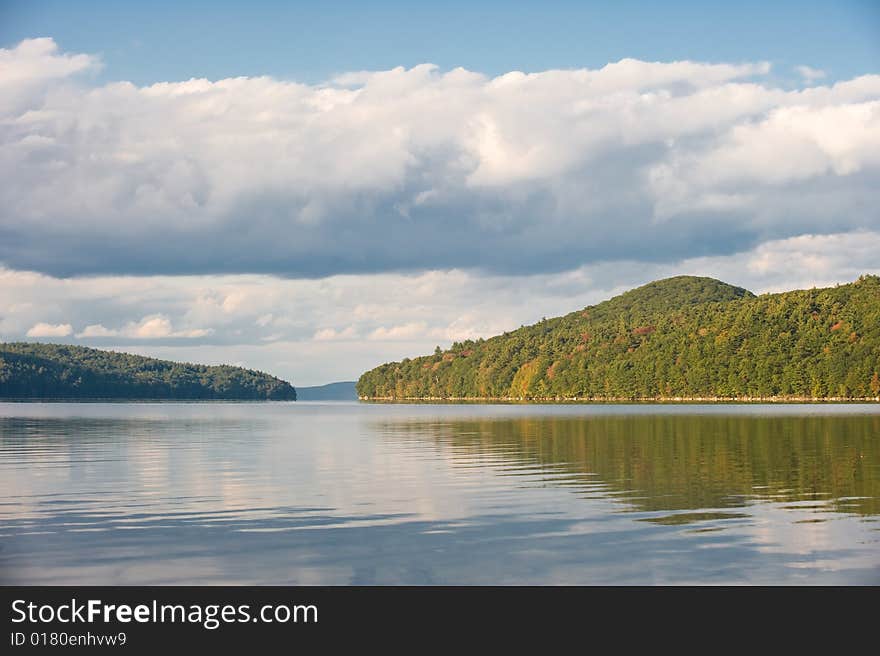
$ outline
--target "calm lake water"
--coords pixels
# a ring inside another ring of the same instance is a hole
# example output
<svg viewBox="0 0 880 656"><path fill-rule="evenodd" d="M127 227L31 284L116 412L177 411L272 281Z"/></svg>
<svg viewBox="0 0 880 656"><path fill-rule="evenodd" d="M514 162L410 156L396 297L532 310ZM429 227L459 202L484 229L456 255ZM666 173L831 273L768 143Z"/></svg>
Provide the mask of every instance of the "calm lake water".
<svg viewBox="0 0 880 656"><path fill-rule="evenodd" d="M401 405L299 402L251 404L54 404L0 403L0 584L493 584L880 583L880 405Z"/></svg>

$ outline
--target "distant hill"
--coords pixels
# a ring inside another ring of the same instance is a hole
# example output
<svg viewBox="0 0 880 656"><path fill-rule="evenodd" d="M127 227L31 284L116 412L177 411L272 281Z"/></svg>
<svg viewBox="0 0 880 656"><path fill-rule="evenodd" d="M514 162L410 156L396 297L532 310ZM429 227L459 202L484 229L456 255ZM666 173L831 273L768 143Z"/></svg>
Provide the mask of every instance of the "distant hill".
<svg viewBox="0 0 880 656"><path fill-rule="evenodd" d="M421 357L385 364L363 374L357 384L358 395L364 399L641 400L686 399L875 399L880 397L880 277L864 276L853 283L832 288L803 290L757 296L746 290L709 278L683 276L653 282L601 303L488 339L455 343L450 349Z"/></svg>
<svg viewBox="0 0 880 656"><path fill-rule="evenodd" d="M303 387L297 387L297 396L299 400L306 401L327 401L331 400L338 401L352 401L358 399L355 381L347 381L331 383L319 386Z"/></svg>
<svg viewBox="0 0 880 656"><path fill-rule="evenodd" d="M208 366L175 362L78 346L35 343L0 343L0 398L72 399L257 400L297 400L296 391L289 383L264 373L233 366Z"/></svg>

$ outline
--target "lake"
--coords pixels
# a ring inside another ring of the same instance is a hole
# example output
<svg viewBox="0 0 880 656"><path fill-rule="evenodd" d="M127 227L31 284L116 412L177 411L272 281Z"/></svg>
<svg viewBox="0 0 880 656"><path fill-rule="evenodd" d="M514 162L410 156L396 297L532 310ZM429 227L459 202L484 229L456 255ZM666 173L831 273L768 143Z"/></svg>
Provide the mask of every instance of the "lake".
<svg viewBox="0 0 880 656"><path fill-rule="evenodd" d="M297 402L279 403L0 403L0 584L880 584L880 405L428 405Z"/></svg>

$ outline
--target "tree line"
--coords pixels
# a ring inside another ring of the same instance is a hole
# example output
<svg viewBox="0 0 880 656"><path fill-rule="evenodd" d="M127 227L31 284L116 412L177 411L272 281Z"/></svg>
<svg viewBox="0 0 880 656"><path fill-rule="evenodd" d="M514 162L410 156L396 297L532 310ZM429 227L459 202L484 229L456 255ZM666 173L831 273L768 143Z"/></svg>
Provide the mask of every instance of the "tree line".
<svg viewBox="0 0 880 656"><path fill-rule="evenodd" d="M34 343L0 343L0 398L143 399L188 400L296 400L296 390L288 382L258 371L225 365L209 366L169 361L128 354L69 345Z"/></svg>

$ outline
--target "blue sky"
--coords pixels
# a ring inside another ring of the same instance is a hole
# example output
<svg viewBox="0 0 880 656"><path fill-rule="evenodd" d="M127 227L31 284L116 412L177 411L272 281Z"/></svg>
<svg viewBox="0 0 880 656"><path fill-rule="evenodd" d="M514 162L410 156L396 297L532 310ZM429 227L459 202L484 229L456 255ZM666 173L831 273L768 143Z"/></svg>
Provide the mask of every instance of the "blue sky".
<svg viewBox="0 0 880 656"><path fill-rule="evenodd" d="M251 2L154 0L150 2L0 0L0 45L9 46L27 37L52 36L64 50L102 54L104 79L128 79L138 84L202 77L213 79L242 75L266 75L315 83L342 71L386 69L431 62L446 70L459 66L493 75L515 70L538 71L554 68L593 68L627 57L649 60L747 61L768 60L781 75L791 66L806 65L825 70L833 80L875 71L880 57L880 4L874 0L823 2L800 1L676 2L456 2Z"/></svg>
<svg viewBox="0 0 880 656"><path fill-rule="evenodd" d="M707 275L760 292L845 283L880 267L880 2L335 3L125 2L0 2L0 341L37 340L111 348L179 360L254 366L304 386L354 378L368 368L469 338L486 337L593 303L650 280L681 274Z"/></svg>

